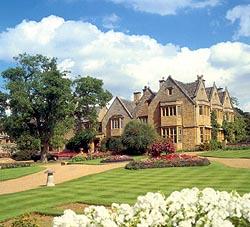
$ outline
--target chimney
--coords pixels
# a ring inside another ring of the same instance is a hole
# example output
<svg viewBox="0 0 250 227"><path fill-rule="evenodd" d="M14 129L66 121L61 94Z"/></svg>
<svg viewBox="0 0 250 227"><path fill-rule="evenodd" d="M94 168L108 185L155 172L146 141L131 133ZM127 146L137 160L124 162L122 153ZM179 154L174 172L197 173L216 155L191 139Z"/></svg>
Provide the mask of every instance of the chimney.
<svg viewBox="0 0 250 227"><path fill-rule="evenodd" d="M138 103L141 97L141 92L135 92L133 93L134 95L134 100L133 100L135 104L139 104Z"/></svg>
<svg viewBox="0 0 250 227"><path fill-rule="evenodd" d="M203 80L203 75L199 76L198 74L197 76L197 80Z"/></svg>
<svg viewBox="0 0 250 227"><path fill-rule="evenodd" d="M161 87L165 81L164 77L163 76L161 80L159 80L159 86L161 89Z"/></svg>

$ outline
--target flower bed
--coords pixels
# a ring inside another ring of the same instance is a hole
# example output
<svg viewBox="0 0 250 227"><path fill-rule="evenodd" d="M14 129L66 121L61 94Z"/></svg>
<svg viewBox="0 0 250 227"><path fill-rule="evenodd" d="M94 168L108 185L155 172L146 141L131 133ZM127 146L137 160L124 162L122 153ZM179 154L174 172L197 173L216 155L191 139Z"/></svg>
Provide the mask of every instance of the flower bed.
<svg viewBox="0 0 250 227"><path fill-rule="evenodd" d="M210 164L209 160L206 158L202 158L200 157L183 154L169 154L167 155L162 155L156 158L153 158L142 161L132 161L125 166L126 169L136 170L139 169L156 168L173 167L181 167L200 166L206 166Z"/></svg>
<svg viewBox="0 0 250 227"><path fill-rule="evenodd" d="M30 167L31 163L29 162L15 162L17 163L13 162L15 163L0 163L0 169L6 169L13 168L26 167Z"/></svg>
<svg viewBox="0 0 250 227"><path fill-rule="evenodd" d="M144 196L139 196L136 203L132 206L125 204L121 204L121 205L113 203L110 209L108 209L103 206L91 206L84 209L84 214L78 215L71 210L65 210L62 216L53 218L53 227L73 226L78 227L96 226L109 227L127 226L134 227L146 227L153 226L158 227L169 226L190 227L194 226L221 227L227 227L238 226L245 227L250 226L250 193L244 195L241 197L237 192L228 193L224 191L220 192L211 188L207 188L201 191L195 188L172 192L169 197L166 197L162 194L149 192Z"/></svg>
<svg viewBox="0 0 250 227"><path fill-rule="evenodd" d="M97 152L93 153L85 155L80 155L73 157L70 161L70 162L75 163L84 161L89 160L97 159L100 158L104 158L110 155L111 154L107 152L103 153L105 152Z"/></svg>
<svg viewBox="0 0 250 227"><path fill-rule="evenodd" d="M133 158L129 157L131 156L123 155L112 155L114 156L110 156L102 160L101 159L101 163L109 163L120 162L133 161Z"/></svg>

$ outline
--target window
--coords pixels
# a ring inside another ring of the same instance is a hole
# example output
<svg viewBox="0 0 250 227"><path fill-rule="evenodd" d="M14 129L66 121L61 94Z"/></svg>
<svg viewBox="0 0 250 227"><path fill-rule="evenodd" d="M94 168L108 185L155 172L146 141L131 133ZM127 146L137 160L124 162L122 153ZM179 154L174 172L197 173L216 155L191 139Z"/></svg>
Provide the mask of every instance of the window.
<svg viewBox="0 0 250 227"><path fill-rule="evenodd" d="M204 141L204 128L202 127L200 127L200 142L203 143Z"/></svg>
<svg viewBox="0 0 250 227"><path fill-rule="evenodd" d="M102 124L103 123L99 122L97 127L97 131L100 132L102 132Z"/></svg>
<svg viewBox="0 0 250 227"><path fill-rule="evenodd" d="M173 88L168 88L168 95L172 95L173 91Z"/></svg>
<svg viewBox="0 0 250 227"><path fill-rule="evenodd" d="M167 138L171 138L173 142L173 143L177 143L177 141L180 142L182 141L182 128L180 127L164 127L166 128L162 128L162 137Z"/></svg>
<svg viewBox="0 0 250 227"><path fill-rule="evenodd" d="M205 140L206 142L210 141L210 131L212 131L208 128L205 128Z"/></svg>
<svg viewBox="0 0 250 227"><path fill-rule="evenodd" d="M114 118L112 119L111 120L111 129L116 129L123 128L123 119L121 118Z"/></svg>
<svg viewBox="0 0 250 227"><path fill-rule="evenodd" d="M203 106L201 105L199 105L199 115L203 115Z"/></svg>
<svg viewBox="0 0 250 227"><path fill-rule="evenodd" d="M167 107L163 107L161 108L161 112L162 116L176 116L177 112L181 110L177 110L177 107L175 106L165 106Z"/></svg>
<svg viewBox="0 0 250 227"><path fill-rule="evenodd" d="M143 123L147 123L148 121L148 117L146 116L142 116L144 117L139 117L139 120Z"/></svg>
<svg viewBox="0 0 250 227"><path fill-rule="evenodd" d="M179 143L182 142L182 128L180 127L178 127L178 141Z"/></svg>

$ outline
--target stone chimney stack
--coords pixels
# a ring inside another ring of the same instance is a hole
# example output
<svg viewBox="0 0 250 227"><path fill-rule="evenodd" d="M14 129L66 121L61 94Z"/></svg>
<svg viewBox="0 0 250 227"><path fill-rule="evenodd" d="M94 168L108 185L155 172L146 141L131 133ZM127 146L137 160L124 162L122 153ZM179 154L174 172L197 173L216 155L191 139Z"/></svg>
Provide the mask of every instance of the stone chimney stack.
<svg viewBox="0 0 250 227"><path fill-rule="evenodd" d="M164 77L163 76L161 80L159 80L159 86L161 89L161 87L165 81Z"/></svg>
<svg viewBox="0 0 250 227"><path fill-rule="evenodd" d="M135 104L138 104L141 97L141 92L136 92L132 93L134 94L134 100L133 100Z"/></svg>

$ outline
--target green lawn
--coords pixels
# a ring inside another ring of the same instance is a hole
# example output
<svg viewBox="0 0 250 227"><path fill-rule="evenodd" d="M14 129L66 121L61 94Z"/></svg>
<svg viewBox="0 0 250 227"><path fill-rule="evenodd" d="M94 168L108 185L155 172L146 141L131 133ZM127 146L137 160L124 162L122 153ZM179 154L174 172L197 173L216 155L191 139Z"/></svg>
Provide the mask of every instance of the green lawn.
<svg viewBox="0 0 250 227"><path fill-rule="evenodd" d="M81 202L89 204L98 204L109 205L113 202L124 203L133 203L138 196L150 191L154 192L161 191L168 195L173 191L188 187L197 187L201 189L207 187L212 187L216 189L229 191L237 190L240 194L250 192L250 170L244 169L230 168L218 163L213 163L209 166L199 167L194 167L151 169L133 171L122 168L112 170L102 173L84 177L68 182L63 183L51 188L45 187L18 193L4 195L0 196L0 205L1 209L0 216L0 220L2 220L16 216L26 212L37 211L48 212L52 212L54 207L60 204L66 204L72 202Z"/></svg>
<svg viewBox="0 0 250 227"><path fill-rule="evenodd" d="M201 154L200 154L201 156L210 157L227 158L250 158L250 149L248 150L229 150L213 151L208 151Z"/></svg>
<svg viewBox="0 0 250 227"><path fill-rule="evenodd" d="M14 168L6 169L0 169L0 181L3 181L17 178L31 174L41 171L46 168L39 166L35 165L37 166L23 167Z"/></svg>

